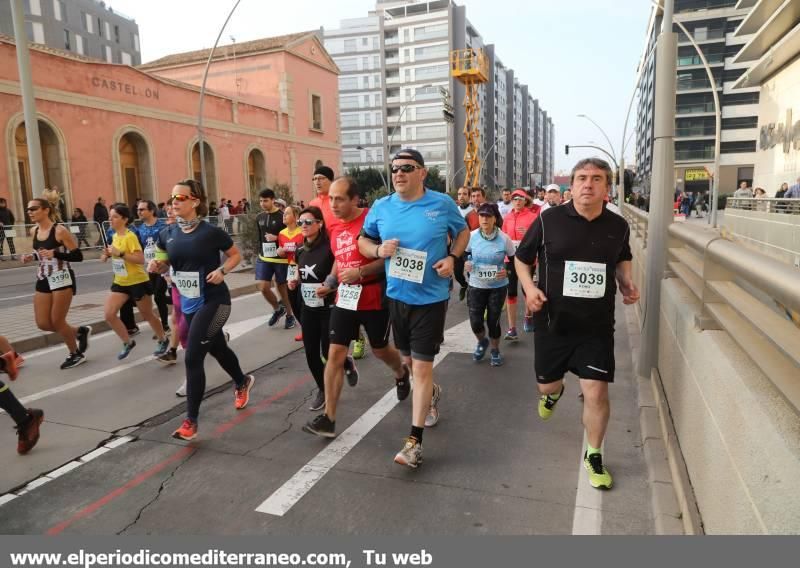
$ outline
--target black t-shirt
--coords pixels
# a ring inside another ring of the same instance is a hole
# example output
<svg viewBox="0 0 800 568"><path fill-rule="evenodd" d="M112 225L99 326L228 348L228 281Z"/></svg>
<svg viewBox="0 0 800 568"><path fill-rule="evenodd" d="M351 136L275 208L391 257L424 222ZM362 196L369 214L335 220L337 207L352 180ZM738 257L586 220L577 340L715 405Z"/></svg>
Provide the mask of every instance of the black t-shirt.
<svg viewBox="0 0 800 568"><path fill-rule="evenodd" d="M310 247L307 243L296 251L296 259L300 280L299 289L303 303L303 310L310 309L319 309L330 308L336 296L334 292L324 298L323 306L311 307L303 298L302 284L315 285L324 283L325 279L331 272L335 260L328 237L320 235Z"/></svg>
<svg viewBox="0 0 800 568"><path fill-rule="evenodd" d="M195 230L189 233L185 233L176 225L171 225L162 230L159 235L157 244L158 248L167 252L170 265L175 272L198 272L201 295L206 301L215 300L220 300L224 303L230 303L230 294L227 286L224 281L220 285L209 284L206 280L207 275L221 266L221 252L229 250L234 244L232 239L223 229L213 226L203 220Z"/></svg>
<svg viewBox="0 0 800 568"><path fill-rule="evenodd" d="M259 229L260 243L267 243L266 234L268 233L277 237L281 230L285 229L285 225L283 221L283 211L277 210L272 213L262 212L257 215L256 219Z"/></svg>
<svg viewBox="0 0 800 568"><path fill-rule="evenodd" d="M541 311L533 315L537 328L561 335L581 333L613 328L616 287L615 274L617 263L633 259L629 244L629 226L623 218L604 207L600 216L590 221L580 215L571 201L565 205L545 210L531 226L520 243L516 255L523 263L532 264L538 257L539 265L539 287L548 299ZM565 296L565 272L569 273L567 291ZM580 297L581 293L598 297ZM601 269L600 264L605 265L604 275ZM585 263L595 263L593 267Z"/></svg>

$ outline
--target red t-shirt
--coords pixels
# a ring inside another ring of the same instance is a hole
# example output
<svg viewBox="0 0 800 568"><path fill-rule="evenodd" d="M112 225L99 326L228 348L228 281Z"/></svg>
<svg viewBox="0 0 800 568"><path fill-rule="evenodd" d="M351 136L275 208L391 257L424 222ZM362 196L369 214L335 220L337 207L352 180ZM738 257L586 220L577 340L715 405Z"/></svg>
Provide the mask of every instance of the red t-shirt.
<svg viewBox="0 0 800 568"><path fill-rule="evenodd" d="M337 262L338 269L340 275L342 270L352 268L358 268L372 263L375 259L368 259L358 251L358 237L361 231L369 209L363 209L361 215L349 222L338 221L333 227L329 227L329 234L332 251ZM359 282L362 286L362 290L358 305L358 310L380 310L383 306L383 280L380 275L369 275Z"/></svg>
<svg viewBox="0 0 800 568"><path fill-rule="evenodd" d="M294 235L290 235L288 228L284 228L278 235L278 247L283 248L286 253L286 258L290 264L295 264L296 250L303 246L304 238L299 227L297 227Z"/></svg>

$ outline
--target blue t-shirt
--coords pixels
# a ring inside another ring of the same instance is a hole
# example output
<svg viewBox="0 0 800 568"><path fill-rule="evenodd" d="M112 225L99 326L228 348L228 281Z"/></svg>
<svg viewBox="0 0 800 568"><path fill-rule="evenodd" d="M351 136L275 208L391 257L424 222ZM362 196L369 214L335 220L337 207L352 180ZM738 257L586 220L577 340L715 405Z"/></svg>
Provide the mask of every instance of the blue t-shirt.
<svg viewBox="0 0 800 568"><path fill-rule="evenodd" d="M454 202L448 195L426 189L422 197L414 201L404 201L395 193L376 201L366 217L363 228L364 236L377 241L399 239L399 247L427 253L422 271L422 283L392 276L391 263L397 260L397 256L387 259L385 265L387 280L386 294L390 298L412 305L425 305L449 300L449 278L441 278L432 266L447 255L448 236L455 238L467 225ZM417 254L412 261L406 258L406 267L420 261Z"/></svg>
<svg viewBox="0 0 800 568"><path fill-rule="evenodd" d="M146 223L142 223L136 226L136 230L143 248L144 249L151 246L155 247L158 241L159 233L166 227L166 223L161 219L157 219L155 223L150 227Z"/></svg>
<svg viewBox="0 0 800 568"><path fill-rule="evenodd" d="M492 240L488 240L481 235L480 228L471 232L470 240L465 252L471 254L473 269L469 277L469 286L482 289L499 288L508 285L508 278L498 279L491 275L497 271L505 267L505 258L514 256L515 252L513 243L508 236L498 229L495 236Z"/></svg>

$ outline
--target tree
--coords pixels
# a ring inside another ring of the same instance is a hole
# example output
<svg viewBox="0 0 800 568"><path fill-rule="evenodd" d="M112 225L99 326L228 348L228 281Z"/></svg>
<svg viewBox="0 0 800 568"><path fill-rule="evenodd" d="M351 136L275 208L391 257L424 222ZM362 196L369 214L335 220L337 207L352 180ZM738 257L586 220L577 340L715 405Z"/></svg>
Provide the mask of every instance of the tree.
<svg viewBox="0 0 800 568"><path fill-rule="evenodd" d="M433 166L428 169L428 173L424 185L428 188L441 193L444 193L446 184L444 179L441 175L438 166Z"/></svg>
<svg viewBox="0 0 800 568"><path fill-rule="evenodd" d="M346 171L346 175L355 179L362 195L366 196L375 191L385 187L384 177L379 169L371 167L367 168L351 167Z"/></svg>

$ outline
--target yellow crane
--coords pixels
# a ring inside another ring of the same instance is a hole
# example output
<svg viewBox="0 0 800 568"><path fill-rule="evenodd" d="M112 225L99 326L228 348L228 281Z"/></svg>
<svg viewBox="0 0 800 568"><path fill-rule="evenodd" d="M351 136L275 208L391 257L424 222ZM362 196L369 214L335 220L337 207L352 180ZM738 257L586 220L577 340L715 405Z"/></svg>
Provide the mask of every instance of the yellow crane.
<svg viewBox="0 0 800 568"><path fill-rule="evenodd" d="M478 94L478 86L489 81L488 60L482 49L467 48L460 50L453 50L450 54L451 75L465 86L466 92L463 104L466 112L466 119L464 129L464 133L466 140L466 147L464 157L464 163L466 172L464 186L479 186L480 172L482 166L479 149L480 131L480 108Z"/></svg>

